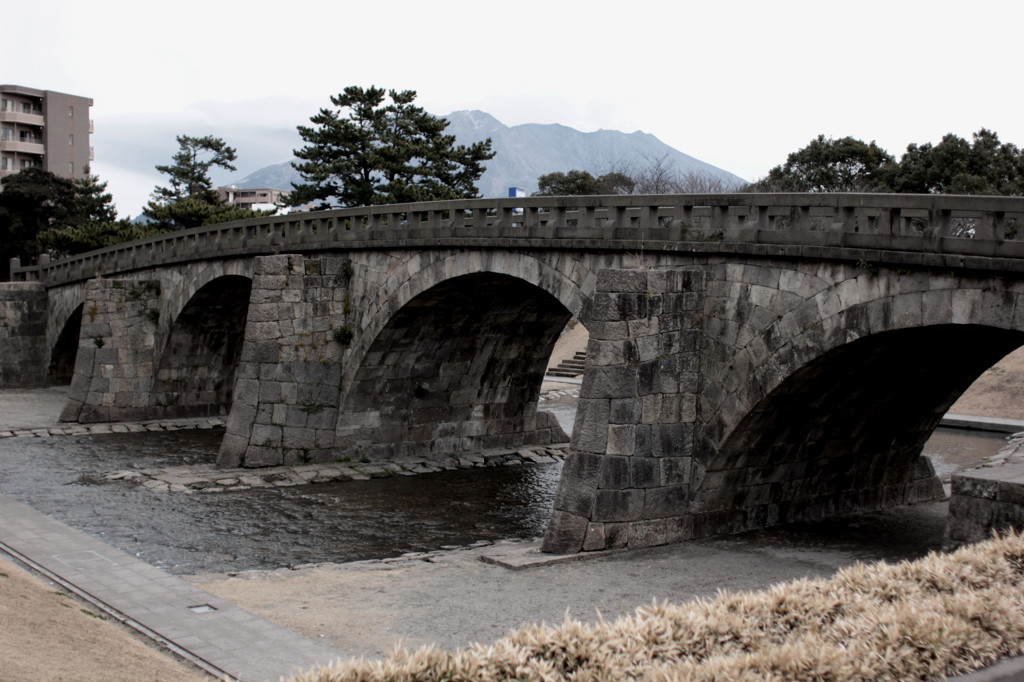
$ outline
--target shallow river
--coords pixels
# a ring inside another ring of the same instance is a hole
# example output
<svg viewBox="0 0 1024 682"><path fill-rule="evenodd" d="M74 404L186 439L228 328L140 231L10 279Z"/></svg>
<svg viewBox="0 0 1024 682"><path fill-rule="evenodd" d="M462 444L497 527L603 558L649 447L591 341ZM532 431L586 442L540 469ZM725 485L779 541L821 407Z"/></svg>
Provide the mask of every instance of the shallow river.
<svg viewBox="0 0 1024 682"><path fill-rule="evenodd" d="M115 470L213 462L223 430L137 433L81 437L23 438L0 440L0 491L178 575L378 558L504 538L530 538L543 534L561 467L556 464L464 470L426 475L211 494L154 493L130 482L104 480L104 473ZM941 475L962 469L995 452L1005 442L1001 435L945 430L936 433L927 449ZM547 405L570 429L574 406L569 403Z"/></svg>

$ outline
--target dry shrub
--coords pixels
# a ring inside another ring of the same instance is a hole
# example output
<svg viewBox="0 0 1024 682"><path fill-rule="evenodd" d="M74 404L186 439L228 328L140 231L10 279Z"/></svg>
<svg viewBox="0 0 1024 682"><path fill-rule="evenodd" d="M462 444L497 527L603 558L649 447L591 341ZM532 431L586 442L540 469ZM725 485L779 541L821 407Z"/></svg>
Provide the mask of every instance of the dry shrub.
<svg viewBox="0 0 1024 682"><path fill-rule="evenodd" d="M506 680L561 681L649 680L657 682L700 680L929 680L962 673L1024 651L1024 534L1009 534L946 554L931 554L921 559L893 564L853 564L829 579L799 580L755 592L721 593L713 600L698 600L681 605L655 604L611 623L585 624L569 619L557 626L531 625L514 631L490 645L476 645L450 653L429 646L412 652L398 651L385 661L355 660L295 677L292 682L398 682Z"/></svg>

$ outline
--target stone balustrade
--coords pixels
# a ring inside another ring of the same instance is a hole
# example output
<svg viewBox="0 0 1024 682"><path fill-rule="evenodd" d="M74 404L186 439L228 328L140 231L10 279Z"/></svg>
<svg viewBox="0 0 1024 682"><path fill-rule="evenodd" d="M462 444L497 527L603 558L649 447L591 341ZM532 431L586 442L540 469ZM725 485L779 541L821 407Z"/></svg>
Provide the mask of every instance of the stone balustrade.
<svg viewBox="0 0 1024 682"><path fill-rule="evenodd" d="M713 195L641 195L478 199L350 208L252 219L199 227L109 247L65 259L26 266L12 260L12 280L40 281L49 286L175 263L225 257L325 251L433 246L485 246L488 241L501 248L528 248L556 240L560 248L741 253L838 259L876 263L1019 270L1024 256L1024 198L1008 197L890 194L808 194L737 193ZM972 265L963 258L982 258Z"/></svg>

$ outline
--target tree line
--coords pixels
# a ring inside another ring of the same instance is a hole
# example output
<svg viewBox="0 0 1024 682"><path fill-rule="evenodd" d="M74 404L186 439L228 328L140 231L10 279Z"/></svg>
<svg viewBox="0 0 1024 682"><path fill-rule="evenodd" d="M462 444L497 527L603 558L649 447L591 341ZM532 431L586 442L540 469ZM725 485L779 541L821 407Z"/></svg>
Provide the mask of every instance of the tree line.
<svg viewBox="0 0 1024 682"><path fill-rule="evenodd" d="M1000 142L996 133L983 128L968 141L953 134L946 134L938 144L910 144L899 160L873 142L867 143L852 137L833 139L820 135L804 147L788 155L786 162L772 168L764 178L740 187L730 187L716 177L698 173L682 173L672 167L663 156L639 168L616 169L597 176L581 170L544 174L538 180L537 196L617 194L630 194L754 192L864 192L970 194L1024 196L1024 152L1013 144Z"/></svg>
<svg viewBox="0 0 1024 682"><path fill-rule="evenodd" d="M851 137L832 139L820 135L803 148L789 155L785 163L771 168L766 177L749 186L749 191L820 192L873 192L965 194L1024 196L1024 152L1013 144L1001 142L995 132L982 128L968 141L952 133L945 135L938 144L910 144L898 161L874 142L866 143Z"/></svg>

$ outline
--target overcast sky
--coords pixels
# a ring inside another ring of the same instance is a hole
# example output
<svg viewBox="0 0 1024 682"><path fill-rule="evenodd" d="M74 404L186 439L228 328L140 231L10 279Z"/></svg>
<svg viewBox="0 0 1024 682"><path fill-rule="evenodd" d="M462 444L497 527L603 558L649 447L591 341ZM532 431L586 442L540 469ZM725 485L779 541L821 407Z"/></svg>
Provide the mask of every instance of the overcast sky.
<svg viewBox="0 0 1024 682"><path fill-rule="evenodd" d="M948 131L966 138L983 126L996 131L1002 140L1024 147L1020 36L1024 6L1008 0L906 2L865 0L858 3L636 0L626 2L545 0L496 3L456 0L371 2L178 0L158 3L135 0L33 0L6 14L0 82L93 97L95 172L108 182L122 215L137 214L154 186L164 180L151 166L171 160L177 134L222 136L239 151L239 175L287 159L300 141L293 131L348 84L417 90L417 103L438 116L466 108L486 111L506 124L559 123L585 131L604 129L648 132L684 153L754 180L819 134L873 140L898 158L909 143L937 142Z"/></svg>

